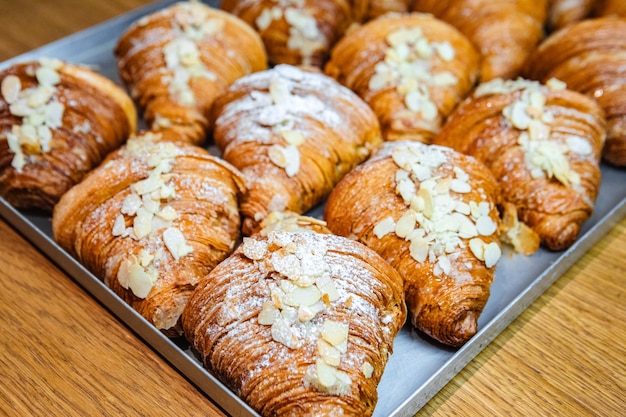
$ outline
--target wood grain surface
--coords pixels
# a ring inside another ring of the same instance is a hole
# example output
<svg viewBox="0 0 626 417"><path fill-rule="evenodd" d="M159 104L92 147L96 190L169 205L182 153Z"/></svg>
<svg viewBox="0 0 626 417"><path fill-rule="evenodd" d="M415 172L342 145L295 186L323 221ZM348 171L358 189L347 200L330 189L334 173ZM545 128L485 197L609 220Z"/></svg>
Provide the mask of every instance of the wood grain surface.
<svg viewBox="0 0 626 417"><path fill-rule="evenodd" d="M5 222L0 220L0 416L224 416L213 403L123 324ZM473 360L419 412L419 416L623 416L626 409L626 219L623 219L595 246ZM0 0L0 61L4 60L148 3L144 0L55 0Z"/></svg>

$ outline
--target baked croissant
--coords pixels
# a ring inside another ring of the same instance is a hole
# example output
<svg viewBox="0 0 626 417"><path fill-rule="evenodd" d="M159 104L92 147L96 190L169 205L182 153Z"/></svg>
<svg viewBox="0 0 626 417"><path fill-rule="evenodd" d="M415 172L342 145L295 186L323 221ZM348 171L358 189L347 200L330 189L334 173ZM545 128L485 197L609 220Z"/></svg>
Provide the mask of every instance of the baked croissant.
<svg viewBox="0 0 626 417"><path fill-rule="evenodd" d="M205 139L209 127L208 114L215 98L238 78L249 73L267 68L267 58L263 44L258 34L244 22L230 14L197 2L180 2L138 20L118 39L115 51L120 76L143 111L143 116L150 130L163 131L164 137L170 137L174 140L184 139L194 144L201 144Z"/></svg>
<svg viewBox="0 0 626 417"><path fill-rule="evenodd" d="M406 301L414 327L442 343L453 346L461 346L476 333L478 319L488 299L496 265L501 255L501 248L499 240L497 204L499 200L498 184L488 168L473 158L448 148L411 141L386 142L370 159L345 176L328 198L324 216L329 229L336 234L356 239L373 249L391 264L403 276Z"/></svg>
<svg viewBox="0 0 626 417"><path fill-rule="evenodd" d="M584 19L590 15L598 1L596 0L548 0L548 16L547 23L549 30L554 31L562 28L571 23L574 23Z"/></svg>
<svg viewBox="0 0 626 417"><path fill-rule="evenodd" d="M607 134L603 154L604 160L618 166L626 166L626 84L624 74L626 63L626 18L606 18L589 19L570 25L547 38L529 57L524 69L524 75L528 78L545 82L554 77L566 83L568 88L585 94L595 99L605 111L607 122Z"/></svg>
<svg viewBox="0 0 626 417"><path fill-rule="evenodd" d="M291 232L278 230L244 239L243 243L232 256L219 265L201 282L193 293L182 315L184 333L206 367L262 416L371 416L377 400L377 387L393 347L393 341L406 319L401 276L373 251L355 241L330 234L321 234L309 231Z"/></svg>
<svg viewBox="0 0 626 417"><path fill-rule="evenodd" d="M543 27L547 17L547 0L415 0L413 7L414 11L430 13L439 18L455 26L475 44L482 57L481 72L481 81L486 81L497 78L515 78L519 73L527 56L543 38Z"/></svg>
<svg viewBox="0 0 626 417"><path fill-rule="evenodd" d="M388 13L405 13L410 11L412 0L352 0L352 14L355 22L362 22L369 21Z"/></svg>
<svg viewBox="0 0 626 417"><path fill-rule="evenodd" d="M270 63L274 65L279 64L284 64L321 67L327 59L330 48L342 35L350 24L352 18L349 0L225 0L221 2L221 8L239 17L259 32L267 50Z"/></svg>
<svg viewBox="0 0 626 417"><path fill-rule="evenodd" d="M133 102L121 88L106 78L87 68L48 58L42 58L37 61L16 64L2 70L0 75L0 195L15 207L50 211L64 192L80 180L110 152L121 145L136 128L137 118Z"/></svg>
<svg viewBox="0 0 626 417"><path fill-rule="evenodd" d="M456 105L473 87L478 76L479 56L469 40L453 27L428 15L418 14L388 14L365 24L349 33L338 42L332 51L330 60L324 69L326 73L354 91L372 107L380 121L383 137L387 140L411 139L429 142L439 130L443 121Z"/></svg>
<svg viewBox="0 0 626 417"><path fill-rule="evenodd" d="M210 155L202 148L189 144L161 139L159 134L145 133L129 140L126 145L109 155L105 161L65 194L54 209L52 221L53 234L55 241L157 328L163 330L167 336L180 336L179 317L190 294L199 281L222 260L232 253L239 238L240 220L238 209L238 196L243 190L243 181L235 169L228 164Z"/></svg>
<svg viewBox="0 0 626 417"><path fill-rule="evenodd" d="M293 66L279 65L270 70L256 73L242 78L233 84L214 104L214 140L224 159L238 168L246 179L249 191L241 200L244 234L249 235L258 228L258 223L272 211L289 211L301 214L321 203L341 177L369 156L372 149L381 143L380 130L376 117L370 108L352 92L331 78L317 72L305 71Z"/></svg>
<svg viewBox="0 0 626 417"><path fill-rule="evenodd" d="M605 124L603 112L595 101L579 93L565 89L565 85L557 80L551 80L546 85L522 79L503 81L498 79L480 85L471 97L459 105L435 142L474 156L490 168L501 185L503 200L516 206L519 219L538 234L543 244L552 251L566 249L576 240L582 224L591 216L601 178L599 163L604 138Z"/></svg>

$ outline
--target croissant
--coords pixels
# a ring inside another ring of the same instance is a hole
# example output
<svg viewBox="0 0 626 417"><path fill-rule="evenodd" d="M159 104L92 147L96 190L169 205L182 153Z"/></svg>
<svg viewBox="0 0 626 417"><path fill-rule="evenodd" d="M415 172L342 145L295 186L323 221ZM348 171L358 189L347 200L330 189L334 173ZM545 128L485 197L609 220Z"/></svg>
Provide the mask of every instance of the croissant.
<svg viewBox="0 0 626 417"><path fill-rule="evenodd" d="M414 11L430 13L439 18L455 26L473 42L479 50L482 57L482 62L480 72L482 81L486 81L496 78L515 78L519 73L527 56L543 38L543 26L547 19L547 0L501 0L497 1L485 0L415 0L413 7Z"/></svg>
<svg viewBox="0 0 626 417"><path fill-rule="evenodd" d="M410 7L412 3L412 0L352 0L352 10L353 20L356 22L362 22L369 21L388 13L405 13L410 11Z"/></svg>
<svg viewBox="0 0 626 417"><path fill-rule="evenodd" d="M327 59L330 48L343 34L350 24L352 17L350 5L347 0L291 0L287 1L269 0L224 0L221 4L221 8L239 17L259 32L267 50L270 63L274 65L284 64L321 67Z"/></svg>
<svg viewBox="0 0 626 417"><path fill-rule="evenodd" d="M548 14L547 23L549 30L554 31L562 28L571 23L574 23L584 19L591 14L598 1L596 0L548 0Z"/></svg>
<svg viewBox="0 0 626 417"><path fill-rule="evenodd" d="M369 156L372 149L381 143L380 130L376 116L369 107L352 92L331 78L317 72L305 71L293 66L279 65L270 70L249 75L238 80L216 102L213 109L214 139L224 159L238 168L247 180L248 192L242 199L243 233L248 235L257 230L259 222L272 211L289 211L301 214L321 203L341 177Z"/></svg>
<svg viewBox="0 0 626 417"><path fill-rule="evenodd" d="M568 88L585 94L595 99L605 111L607 122L607 135L603 150L603 157L606 162L618 166L626 166L626 84L624 80L624 68L626 64L626 18L611 18L607 17L585 20L571 25L551 35L530 55L524 69L524 77L544 82L554 77L566 83Z"/></svg>
<svg viewBox="0 0 626 417"><path fill-rule="evenodd" d="M473 158L448 148L411 141L386 142L371 158L344 177L328 198L324 214L328 227L333 233L355 239L376 251L403 276L406 301L413 326L438 341L451 346L461 346L477 332L477 321L488 299L496 265L501 255L498 224L499 187L489 169Z"/></svg>
<svg viewBox="0 0 626 417"><path fill-rule="evenodd" d="M17 208L38 209L49 212L62 195L94 167L110 152L121 145L136 127L137 117L133 102L121 88L106 78L87 68L48 58L42 58L38 61L26 62L13 65L0 71L0 195Z"/></svg>
<svg viewBox="0 0 626 417"><path fill-rule="evenodd" d="M406 319L401 276L379 256L357 242L337 236L306 231L293 232L274 230L263 236L259 234L245 239L234 254L214 269L196 288L183 312L182 322L185 335L205 366L262 416L371 416L377 401L377 387L393 347L393 341Z"/></svg>
<svg viewBox="0 0 626 417"><path fill-rule="evenodd" d="M120 76L143 112L144 119L150 129L163 132L163 136L177 140L182 139L194 144L203 143L209 128L208 115L214 99L238 78L249 73L267 68L267 56L259 35L243 21L232 15L197 2L180 2L139 19L121 36L115 48L115 53Z"/></svg>
<svg viewBox="0 0 626 417"><path fill-rule="evenodd" d="M490 168L501 185L503 200L513 204L521 221L536 232L545 246L552 250L561 250L571 246L577 237L581 226L591 215L601 179L600 162L605 130L604 114L595 101L579 93L565 89L564 83L553 79L545 85L524 79L503 81L498 79L480 85L471 97L459 105L435 142L474 156Z"/></svg>
<svg viewBox="0 0 626 417"><path fill-rule="evenodd" d="M186 143L163 140L159 134L145 133L130 138L126 145L109 155L104 162L64 195L53 211L52 225L54 240L152 324L169 336L180 336L179 317L189 296L201 278L232 252L239 238L240 220L237 203L239 194L244 191L243 180L232 166L208 154L205 149Z"/></svg>
<svg viewBox="0 0 626 417"><path fill-rule="evenodd" d="M331 58L325 68L326 73L354 91L372 107L380 121L383 137L387 140L411 139L429 142L439 130L445 118L462 98L472 89L478 76L479 64L479 55L469 41L453 27L428 15L416 14L389 14L371 21L350 32L338 42L331 52Z"/></svg>
<svg viewBox="0 0 626 417"><path fill-rule="evenodd" d="M599 17L601 16L626 17L626 3L622 0L596 0L596 6L594 10L594 15Z"/></svg>

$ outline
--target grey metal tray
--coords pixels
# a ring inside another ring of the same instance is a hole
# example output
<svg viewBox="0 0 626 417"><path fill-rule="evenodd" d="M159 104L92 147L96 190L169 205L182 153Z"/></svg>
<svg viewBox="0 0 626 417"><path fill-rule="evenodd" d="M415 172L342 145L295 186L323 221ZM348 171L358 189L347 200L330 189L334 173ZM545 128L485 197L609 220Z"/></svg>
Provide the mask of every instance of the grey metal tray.
<svg viewBox="0 0 626 417"><path fill-rule="evenodd" d="M529 257L505 253L498 266L489 301L479 321L479 332L460 349L452 349L435 344L413 332L406 326L395 339L394 350L379 386L379 398L374 417L413 415L559 277L626 215L626 171L602 166L602 184L593 217L584 225L577 243L567 251L556 253L541 250ZM0 197L0 215L122 321L229 414L235 416L258 416L255 412L206 370L192 353L184 341L172 341L165 337L62 249L53 241L49 216L16 210ZM75 63L91 65L102 74L119 83L113 50L118 38L132 22L144 15L171 4L173 0L167 0L154 3L4 62L0 65L0 69L13 63L33 59L42 56L54 57ZM322 210L318 208L309 214L319 217ZM219 0L209 0L207 4L216 5Z"/></svg>

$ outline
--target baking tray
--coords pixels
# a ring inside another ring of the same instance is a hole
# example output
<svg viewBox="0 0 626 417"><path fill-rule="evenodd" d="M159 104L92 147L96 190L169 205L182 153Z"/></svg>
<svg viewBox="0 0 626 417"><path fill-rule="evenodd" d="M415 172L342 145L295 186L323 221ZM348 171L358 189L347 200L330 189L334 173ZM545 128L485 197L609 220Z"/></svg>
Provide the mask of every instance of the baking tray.
<svg viewBox="0 0 626 417"><path fill-rule="evenodd" d="M603 178L593 217L584 225L576 243L566 251L555 253L541 249L530 257L510 253L506 248L498 265L489 300L478 322L479 332L459 350L437 344L413 332L408 325L397 336L391 356L379 386L379 400L374 413L375 417L412 416L559 277L626 215L626 171L602 165ZM52 237L50 216L34 212L18 211L0 197L0 215L107 308L202 391L232 416L257 416L257 414L204 368L183 340L171 340L165 337L55 243ZM118 38L131 23L142 16L174 3L168 0L156 2L1 63L0 69L13 63L37 58L41 56L55 57L73 63L89 65L120 85L113 50ZM322 208L318 207L309 214L321 218ZM218 4L216 0L205 2L214 6Z"/></svg>

